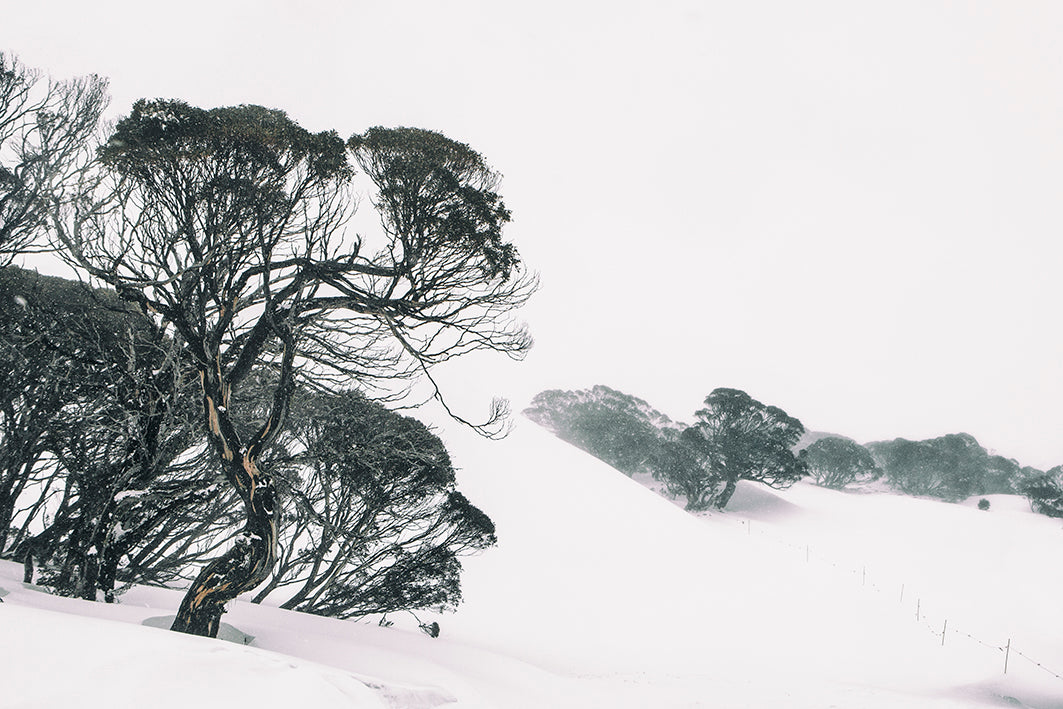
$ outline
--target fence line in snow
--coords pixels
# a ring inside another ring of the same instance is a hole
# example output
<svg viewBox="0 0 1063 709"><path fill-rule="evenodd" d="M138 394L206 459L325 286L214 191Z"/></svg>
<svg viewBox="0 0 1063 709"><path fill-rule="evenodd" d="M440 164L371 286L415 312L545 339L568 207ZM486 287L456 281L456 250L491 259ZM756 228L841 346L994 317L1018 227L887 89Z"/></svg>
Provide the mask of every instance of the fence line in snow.
<svg viewBox="0 0 1063 709"><path fill-rule="evenodd" d="M1003 653L1003 674L1007 674L1012 654L1018 656L1057 679L1063 680L1063 673L1058 672L1017 649L1009 637L1005 645L988 642L970 633L950 625L949 619L945 617L939 631L936 625L931 625L926 616L922 615L922 599L916 596L916 621L925 627L934 637L940 637L942 646L946 645L946 639L949 632L965 637L989 649ZM811 563L814 557L836 568L860 576L861 586L885 594L886 590L874 582L868 583L868 568L865 563L860 569L833 561L812 553L812 546L808 544L796 544L779 539L759 529L759 533L773 542L804 553L806 563ZM902 582L899 602L903 604L906 588ZM752 535L752 520L746 520L747 535Z"/></svg>

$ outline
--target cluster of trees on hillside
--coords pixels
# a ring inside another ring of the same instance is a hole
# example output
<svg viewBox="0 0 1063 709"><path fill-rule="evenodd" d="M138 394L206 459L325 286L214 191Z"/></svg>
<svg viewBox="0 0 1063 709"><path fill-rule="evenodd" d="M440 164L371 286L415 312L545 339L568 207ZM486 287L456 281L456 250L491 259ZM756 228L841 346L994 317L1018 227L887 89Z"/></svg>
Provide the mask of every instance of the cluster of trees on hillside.
<svg viewBox="0 0 1063 709"><path fill-rule="evenodd" d="M442 443L427 428L368 399L397 400L418 380L446 407L429 369L451 358L483 348L520 358L532 344L526 330L508 316L535 291L536 282L502 232L511 215L497 192L499 177L471 147L429 130L377 127L343 140L333 131L310 133L278 110L249 105L205 110L178 100L141 100L111 128L101 126L107 84L97 76L57 83L5 56L0 57L0 254L7 264L26 253L51 249L95 287L6 268L1 276L3 393L0 417L0 555L43 562L45 580L63 592L112 599L119 583L192 581L172 628L214 637L227 602L246 591L287 594L284 606L342 617L404 609L453 606L460 598L457 555L495 542L491 520L455 490L453 469ZM367 178L382 229L374 238L347 233L357 173ZM507 409L498 401L485 423L474 426L487 436L499 432Z"/></svg>
<svg viewBox="0 0 1063 709"><path fill-rule="evenodd" d="M740 480L750 480L778 488L786 488L806 474L806 464L791 450L805 429L801 423L777 407L764 405L738 389L717 388L705 400L705 407L696 412L693 426L675 423L643 401L600 385L586 392L546 391L536 396L524 414L541 425L629 475L648 472L664 484L670 494L685 497L687 510L725 509Z"/></svg>
<svg viewBox="0 0 1063 709"><path fill-rule="evenodd" d="M949 501L959 501L975 495L1018 493L1021 481L1036 471L1022 468L1016 461L988 453L971 435L962 433L920 441L911 441L904 439L868 443L867 448L883 471L883 476L891 487L905 494L933 497Z"/></svg>
<svg viewBox="0 0 1063 709"><path fill-rule="evenodd" d="M538 394L523 412L525 416L546 428L562 439L588 452L625 474L650 473L660 469L668 457L667 451L686 425L674 422L642 400L601 385L583 391L548 390Z"/></svg>
<svg viewBox="0 0 1063 709"><path fill-rule="evenodd" d="M1063 518L1063 466L1057 466L1045 472L1034 469L1024 469L1024 474L1020 479L1017 485L1017 491L1028 498L1034 511L1054 518Z"/></svg>
<svg viewBox="0 0 1063 709"><path fill-rule="evenodd" d="M581 391L546 390L535 397L524 415L628 475L651 474L672 496L685 498L689 510L724 509L741 479L783 488L806 475L814 484L835 489L875 482L905 494L957 501L973 496L1002 493L1026 495L1035 511L1063 518L1063 465L1046 473L988 452L969 434L953 434L922 441L895 440L861 444L841 436L805 432L803 425L780 409L762 404L738 389L717 389L710 394L692 426L675 422L642 400L601 385Z"/></svg>
<svg viewBox="0 0 1063 709"><path fill-rule="evenodd" d="M837 436L825 436L814 441L800 451L800 455L807 465L811 479L815 484L832 489L842 489L851 484L862 483L877 479L881 476L881 471L869 451L863 446L850 439Z"/></svg>

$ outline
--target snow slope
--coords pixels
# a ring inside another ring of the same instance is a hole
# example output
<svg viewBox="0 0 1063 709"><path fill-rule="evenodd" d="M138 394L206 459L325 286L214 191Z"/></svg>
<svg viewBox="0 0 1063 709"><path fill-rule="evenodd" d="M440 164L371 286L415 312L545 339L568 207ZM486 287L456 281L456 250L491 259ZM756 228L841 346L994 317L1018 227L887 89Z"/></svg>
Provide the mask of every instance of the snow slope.
<svg viewBox="0 0 1063 709"><path fill-rule="evenodd" d="M524 420L508 439L495 444L452 426L442 433L459 468L460 488L497 522L500 546L465 562L465 602L457 614L438 617L443 636L433 640L415 630L336 621L236 602L224 620L253 638L249 645L181 636L140 625L176 609L179 592L134 588L115 606L52 597L20 584L21 568L0 563L0 707L131 707L224 706L237 695L246 706L523 708L556 707L967 707L994 706L1063 707L1063 645L1058 640L1063 534L1059 521L1034 515L1012 497L991 497L991 511L882 494L837 493L801 484L784 493L742 486L727 513L696 516ZM1007 640L1012 642L1007 676L1002 673Z"/></svg>

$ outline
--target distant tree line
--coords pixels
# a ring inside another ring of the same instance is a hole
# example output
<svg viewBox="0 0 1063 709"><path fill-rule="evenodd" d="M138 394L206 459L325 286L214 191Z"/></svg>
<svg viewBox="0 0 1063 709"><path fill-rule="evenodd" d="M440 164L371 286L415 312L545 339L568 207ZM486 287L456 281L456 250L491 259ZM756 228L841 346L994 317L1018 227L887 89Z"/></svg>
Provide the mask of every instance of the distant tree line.
<svg viewBox="0 0 1063 709"><path fill-rule="evenodd" d="M1034 473L1033 469L1023 469L1016 461L988 453L971 435L960 433L922 441L911 441L904 439L870 443L866 446L884 472L884 476L891 487L905 494L933 497L949 501L959 501L975 495L1018 493L1025 478Z"/></svg>
<svg viewBox="0 0 1063 709"><path fill-rule="evenodd" d="M502 232L511 216L497 191L499 176L473 148L430 130L375 127L344 140L332 131L310 133L279 110L247 105L203 110L179 100L141 100L112 127L100 121L107 102L106 81L94 76L59 83L0 53L0 267L0 430L0 558L19 558L61 593L112 600L123 583L146 582L189 585L172 629L214 636L227 603L248 590L298 609L344 617L402 609L453 607L460 597L457 556L494 543L493 524L455 489L453 468L441 442L421 424L385 409L419 382L455 418L490 436L500 431L508 409L500 400L482 424L469 423L450 410L430 371L434 365L479 349L521 358L532 344L526 329L509 316L538 286ZM365 177L382 232L366 237L348 233L357 174ZM10 266L26 254L51 250L79 275L80 282L45 277Z"/></svg>
<svg viewBox="0 0 1063 709"><path fill-rule="evenodd" d="M601 385L585 392L546 391L536 396L523 414L625 473L649 473L664 484L670 494L685 497L687 510L724 509L742 479L778 488L788 487L807 473L807 465L791 450L805 429L801 423L777 407L764 405L738 389L715 389L696 413L693 426L675 423L643 401Z"/></svg>
<svg viewBox="0 0 1063 709"><path fill-rule="evenodd" d="M536 396L524 413L530 419L628 475L649 474L662 483L669 494L687 499L687 510L724 509L740 479L782 488L805 476L817 485L840 490L852 485L877 483L901 493L956 502L976 495L1017 494L1026 496L1036 512L1063 518L1063 465L1046 472L1020 465L1017 461L989 453L969 434L953 434L922 441L894 440L861 444L838 435L806 434L803 425L780 409L760 403L738 389L717 389L710 394L692 426L673 421L644 401L601 385L582 391L547 390Z"/></svg>

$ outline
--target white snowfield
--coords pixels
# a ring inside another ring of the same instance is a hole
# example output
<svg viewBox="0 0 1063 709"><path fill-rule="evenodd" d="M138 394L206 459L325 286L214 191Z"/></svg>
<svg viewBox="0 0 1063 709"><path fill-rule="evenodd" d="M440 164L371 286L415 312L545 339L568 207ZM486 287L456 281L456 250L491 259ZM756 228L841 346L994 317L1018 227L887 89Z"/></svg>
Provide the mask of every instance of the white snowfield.
<svg viewBox="0 0 1063 709"><path fill-rule="evenodd" d="M695 516L523 419L506 441L490 443L455 427L443 433L458 467L460 488L497 523L500 545L465 562L465 602L456 614L420 617L441 622L442 635L435 640L416 630L339 621L236 602L224 618L234 641L194 638L157 629L179 604L180 592L137 587L113 605L53 597L21 584L21 566L0 563L0 706L6 709L248 707L503 709L737 707L870 709L992 707L1063 708L1063 603L1063 523L1032 513L1022 499L993 495L989 512L977 510L977 498L959 506L874 492L833 492L802 483L784 492L743 484L727 512Z"/></svg>

